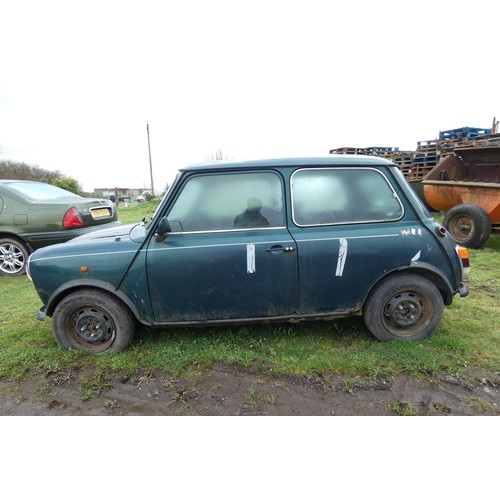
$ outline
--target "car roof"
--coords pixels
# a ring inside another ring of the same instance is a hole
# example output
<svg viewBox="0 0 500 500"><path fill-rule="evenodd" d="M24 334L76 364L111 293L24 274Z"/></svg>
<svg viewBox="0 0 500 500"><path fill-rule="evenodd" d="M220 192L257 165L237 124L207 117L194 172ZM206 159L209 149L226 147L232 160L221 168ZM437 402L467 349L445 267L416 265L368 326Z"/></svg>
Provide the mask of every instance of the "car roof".
<svg viewBox="0 0 500 500"><path fill-rule="evenodd" d="M391 166L396 164L388 160L377 156L337 154L335 155L312 157L269 158L265 159L241 160L224 160L202 163L192 164L180 169L182 171L218 170L235 169L255 169L267 167L283 168L293 166L293 167L312 168L322 166L379 166L384 165Z"/></svg>

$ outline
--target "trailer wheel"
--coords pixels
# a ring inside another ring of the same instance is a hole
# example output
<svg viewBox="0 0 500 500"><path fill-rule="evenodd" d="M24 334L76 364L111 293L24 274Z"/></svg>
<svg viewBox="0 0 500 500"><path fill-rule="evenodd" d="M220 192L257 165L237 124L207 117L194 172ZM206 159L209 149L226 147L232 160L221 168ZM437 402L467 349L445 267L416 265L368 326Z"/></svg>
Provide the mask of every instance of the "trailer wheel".
<svg viewBox="0 0 500 500"><path fill-rule="evenodd" d="M481 248L486 242L490 236L492 227L490 218L487 213L482 207L471 204L463 204L456 206L449 210L444 219L443 224L457 243L463 246L471 248Z"/></svg>

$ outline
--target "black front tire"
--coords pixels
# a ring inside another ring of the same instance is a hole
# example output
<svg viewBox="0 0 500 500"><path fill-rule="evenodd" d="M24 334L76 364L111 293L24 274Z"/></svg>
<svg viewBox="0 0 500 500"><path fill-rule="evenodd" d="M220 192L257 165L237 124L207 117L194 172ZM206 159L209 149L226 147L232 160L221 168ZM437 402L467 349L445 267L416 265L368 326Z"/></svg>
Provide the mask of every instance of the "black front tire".
<svg viewBox="0 0 500 500"><path fill-rule="evenodd" d="M95 354L107 352L119 353L126 349L132 342L135 332L135 319L129 309L115 297L101 290L83 289L74 292L62 299L55 309L52 319L52 326L54 337L61 348L82 350Z"/></svg>
<svg viewBox="0 0 500 500"><path fill-rule="evenodd" d="M461 245L470 248L481 248L487 241L491 233L491 221L487 213L482 207L471 204L464 204L456 206L449 210L444 219L443 224L455 241Z"/></svg>
<svg viewBox="0 0 500 500"><path fill-rule="evenodd" d="M408 341L424 339L432 334L441 321L444 313L444 304L441 294L435 285L429 280L419 275L403 273L390 276L377 284L370 294L363 309L363 315L366 326L376 338L383 341L392 340Z"/></svg>

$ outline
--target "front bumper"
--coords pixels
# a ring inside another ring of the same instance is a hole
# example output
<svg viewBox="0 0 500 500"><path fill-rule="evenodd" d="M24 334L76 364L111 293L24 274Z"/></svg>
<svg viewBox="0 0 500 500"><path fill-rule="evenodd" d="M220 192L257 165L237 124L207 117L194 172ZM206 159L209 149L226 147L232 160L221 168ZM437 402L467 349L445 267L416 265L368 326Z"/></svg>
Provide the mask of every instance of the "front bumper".
<svg viewBox="0 0 500 500"><path fill-rule="evenodd" d="M42 307L37 313L37 317L36 315L37 320L42 321L44 321L46 317L45 308L46 307Z"/></svg>

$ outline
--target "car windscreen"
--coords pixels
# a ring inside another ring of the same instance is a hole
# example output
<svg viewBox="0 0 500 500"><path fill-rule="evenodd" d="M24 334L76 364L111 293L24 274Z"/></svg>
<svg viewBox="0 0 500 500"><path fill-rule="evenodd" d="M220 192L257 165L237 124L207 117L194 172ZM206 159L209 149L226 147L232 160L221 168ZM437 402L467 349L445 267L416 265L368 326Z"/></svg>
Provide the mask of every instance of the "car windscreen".
<svg viewBox="0 0 500 500"><path fill-rule="evenodd" d="M53 185L43 183L29 182L14 182L8 184L9 187L18 192L31 199L40 201L45 200L51 200L65 198L80 198L80 196Z"/></svg>

